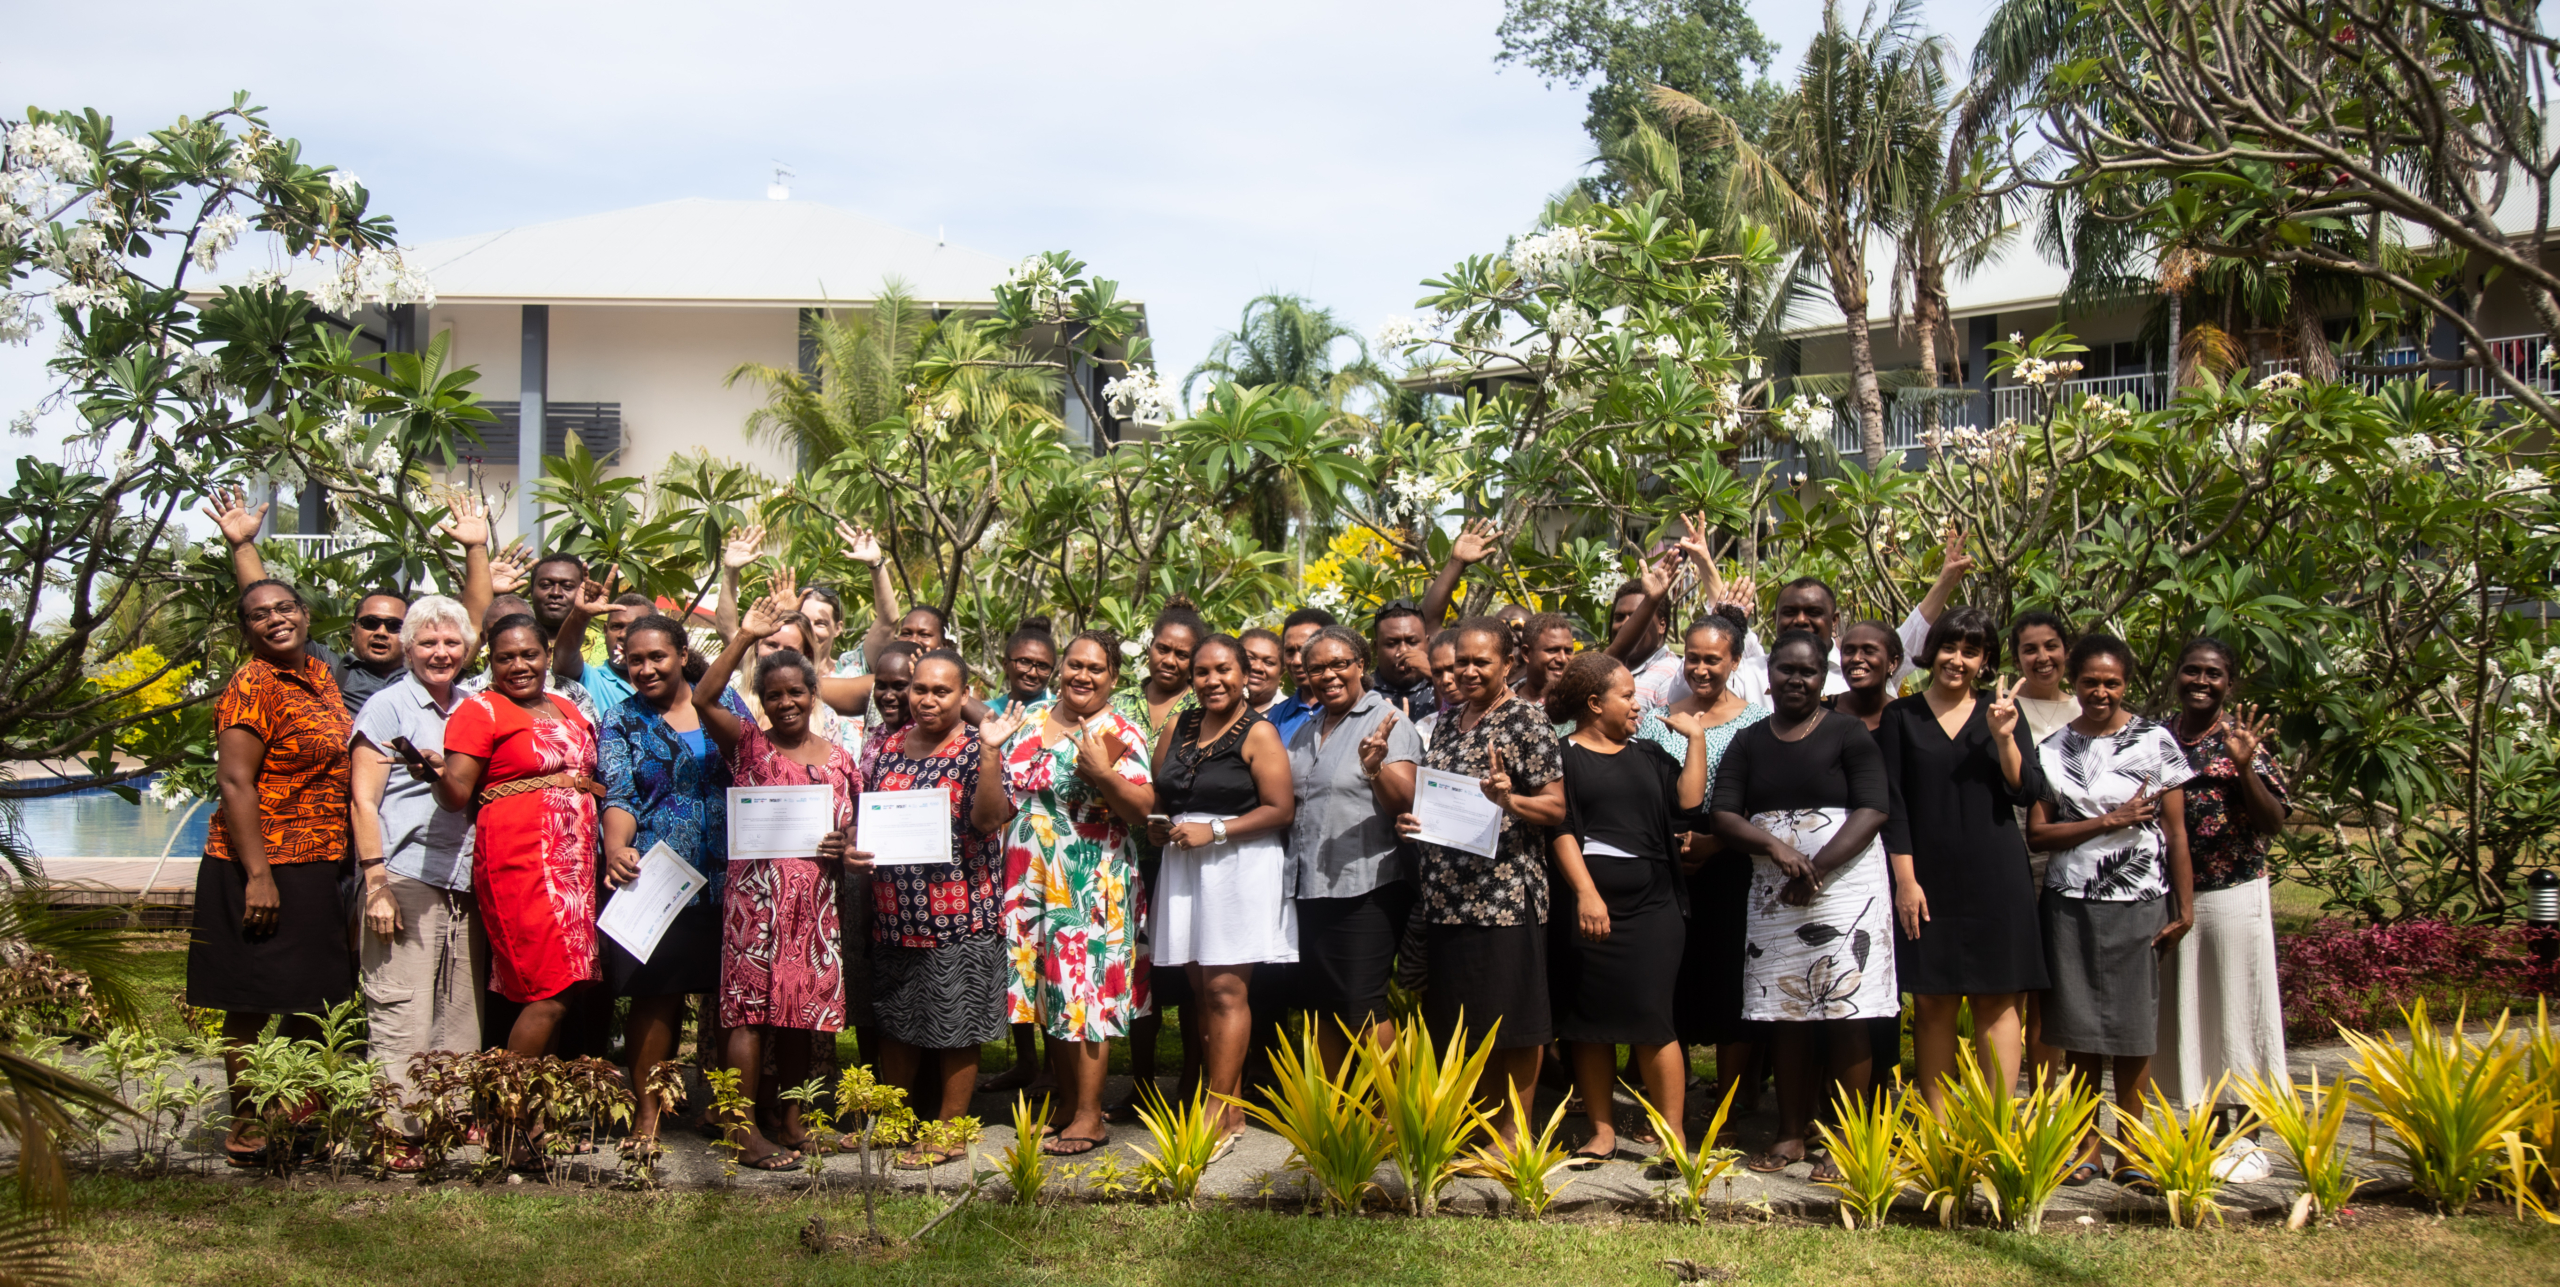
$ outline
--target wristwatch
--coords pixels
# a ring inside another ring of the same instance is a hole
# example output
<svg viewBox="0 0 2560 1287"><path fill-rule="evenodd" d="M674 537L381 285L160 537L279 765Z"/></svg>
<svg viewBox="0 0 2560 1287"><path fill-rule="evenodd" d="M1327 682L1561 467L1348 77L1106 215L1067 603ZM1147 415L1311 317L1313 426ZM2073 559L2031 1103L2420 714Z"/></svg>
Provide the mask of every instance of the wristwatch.
<svg viewBox="0 0 2560 1287"><path fill-rule="evenodd" d="M1210 823L1210 829L1214 844L1223 844L1227 842L1228 836L1225 819L1213 819Z"/></svg>

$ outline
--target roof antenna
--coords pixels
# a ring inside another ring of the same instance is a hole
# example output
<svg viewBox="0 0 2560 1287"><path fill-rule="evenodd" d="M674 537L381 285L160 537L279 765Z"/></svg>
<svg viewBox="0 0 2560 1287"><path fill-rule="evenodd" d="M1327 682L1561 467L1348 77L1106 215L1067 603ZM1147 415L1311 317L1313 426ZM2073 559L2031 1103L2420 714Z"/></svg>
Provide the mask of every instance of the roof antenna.
<svg viewBox="0 0 2560 1287"><path fill-rule="evenodd" d="M773 171L774 178L766 191L767 199L775 201L786 201L790 199L791 190L787 183L790 178L796 177L794 172L784 163L776 158Z"/></svg>

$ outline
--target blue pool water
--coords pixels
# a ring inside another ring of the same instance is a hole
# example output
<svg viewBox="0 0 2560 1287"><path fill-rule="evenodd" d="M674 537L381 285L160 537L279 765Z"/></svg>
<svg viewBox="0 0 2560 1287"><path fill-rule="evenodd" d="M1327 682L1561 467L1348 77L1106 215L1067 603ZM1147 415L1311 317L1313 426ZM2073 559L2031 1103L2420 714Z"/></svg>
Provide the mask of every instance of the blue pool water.
<svg viewBox="0 0 2560 1287"><path fill-rule="evenodd" d="M167 852L181 859L201 856L213 805L201 799L167 809L145 796L139 804L129 804L109 790L99 789L19 801L19 827L30 850L41 858L159 858L176 830L176 845Z"/></svg>

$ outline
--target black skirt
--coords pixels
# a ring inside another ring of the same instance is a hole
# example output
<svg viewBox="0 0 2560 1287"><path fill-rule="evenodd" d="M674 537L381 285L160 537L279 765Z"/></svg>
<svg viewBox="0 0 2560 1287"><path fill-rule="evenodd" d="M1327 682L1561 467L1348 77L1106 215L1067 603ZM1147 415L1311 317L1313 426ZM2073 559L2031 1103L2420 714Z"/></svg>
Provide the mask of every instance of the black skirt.
<svg viewBox="0 0 2560 1287"><path fill-rule="evenodd" d="M1585 852L1583 864L1610 912L1610 936L1597 942L1583 937L1568 889L1550 913L1550 989L1555 1037L1562 1041L1608 1044L1658 1045L1677 1039L1672 995L1685 945L1686 927L1677 902L1674 870L1669 863L1648 858Z"/></svg>
<svg viewBox="0 0 2560 1287"><path fill-rule="evenodd" d="M235 861L205 857L197 872L193 923L187 967L187 1003L228 1012L320 1015L356 994L354 956L350 946L351 918L339 890L340 863L322 862L270 865L280 904L276 929L253 935L242 932L246 882L245 870Z"/></svg>
<svg viewBox="0 0 2560 1287"><path fill-rule="evenodd" d="M1927 895L1930 917L1916 940L1903 935L1899 917L1894 918L1896 980L1901 992L1913 995L1998 995L2045 990L2050 983L2039 921L2038 897L2023 849L1977 860L1951 861L1941 854L1914 857L1914 876Z"/></svg>
<svg viewBox="0 0 2560 1287"><path fill-rule="evenodd" d="M1427 976L1422 1017L1433 1039L1445 1046L1463 1021L1470 1047L1480 1042L1499 1020L1494 1049L1508 1049L1545 1045L1553 1038L1546 964L1546 927L1537 923L1507 926L1431 924L1426 927Z"/></svg>
<svg viewBox="0 0 2560 1287"><path fill-rule="evenodd" d="M1299 957L1297 965L1300 1004L1324 1016L1324 1023L1339 1021L1357 1029L1389 1019L1388 990L1415 895L1410 882L1392 881L1354 897L1298 899ZM1258 997L1261 981L1258 971L1255 983Z"/></svg>
<svg viewBox="0 0 2560 1287"><path fill-rule="evenodd" d="M637 998L714 993L719 991L722 935L721 906L707 897L701 904L681 909L658 942L649 961L641 962L608 935L598 934L606 980L613 996Z"/></svg>
<svg viewBox="0 0 2560 1287"><path fill-rule="evenodd" d="M1757 1040L1764 1034L1765 1024L1742 1019L1744 992L1744 947L1747 937L1747 908L1753 866L1748 856L1721 852L1711 855L1689 882L1691 909L1673 997L1675 1024L1680 1041L1704 1045Z"/></svg>

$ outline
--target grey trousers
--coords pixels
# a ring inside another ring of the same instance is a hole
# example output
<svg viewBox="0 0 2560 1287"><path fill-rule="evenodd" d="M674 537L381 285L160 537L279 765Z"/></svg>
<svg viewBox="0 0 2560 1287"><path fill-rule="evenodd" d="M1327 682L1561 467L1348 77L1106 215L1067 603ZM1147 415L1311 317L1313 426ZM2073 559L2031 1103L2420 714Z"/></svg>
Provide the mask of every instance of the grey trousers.
<svg viewBox="0 0 2560 1287"><path fill-rule="evenodd" d="M471 890L451 891L393 873L386 878L401 921L397 935L387 939L359 925L359 965L369 1030L369 1051L405 1097L416 1094L409 1063L414 1055L434 1051L472 1052L480 1046L479 999L487 984L487 953ZM414 1114L393 1113L395 1128L414 1137L422 1128Z"/></svg>

